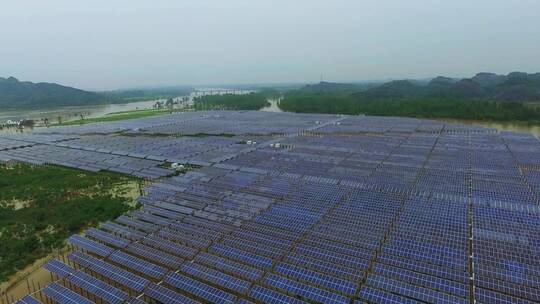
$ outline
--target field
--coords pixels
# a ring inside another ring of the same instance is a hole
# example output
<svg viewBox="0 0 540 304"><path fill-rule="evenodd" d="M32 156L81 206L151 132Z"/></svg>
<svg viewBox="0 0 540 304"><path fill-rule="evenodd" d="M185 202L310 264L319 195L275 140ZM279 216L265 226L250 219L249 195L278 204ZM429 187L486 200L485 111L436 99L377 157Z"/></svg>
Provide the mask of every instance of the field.
<svg viewBox="0 0 540 304"><path fill-rule="evenodd" d="M111 113L100 117L75 120L65 122L57 124L56 126L79 125L100 122L111 122L116 121L133 119L149 117L159 115L163 115L171 112L167 109L147 109L145 110L139 110L127 111L115 113Z"/></svg>
<svg viewBox="0 0 540 304"><path fill-rule="evenodd" d="M133 200L133 189L136 189L138 182L134 178L112 173L94 173L54 166L42 166L38 167L22 164L11 166L0 166L0 173L0 257L0 282L6 281L11 275L50 253L53 248L63 247L65 239L70 235L78 232L85 228L116 217L129 210Z"/></svg>

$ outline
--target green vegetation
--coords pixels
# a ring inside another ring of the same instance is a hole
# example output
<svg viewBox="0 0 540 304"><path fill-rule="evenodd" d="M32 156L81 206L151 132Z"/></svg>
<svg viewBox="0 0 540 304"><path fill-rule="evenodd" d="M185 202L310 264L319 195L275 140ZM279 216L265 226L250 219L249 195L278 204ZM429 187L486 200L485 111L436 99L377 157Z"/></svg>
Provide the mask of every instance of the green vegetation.
<svg viewBox="0 0 540 304"><path fill-rule="evenodd" d="M267 100L267 95L264 93L249 93L251 94L239 95L234 94L216 95L208 95L199 97L194 100L195 109L199 110L216 109L239 110L258 110L266 106L269 106L270 104Z"/></svg>
<svg viewBox="0 0 540 304"><path fill-rule="evenodd" d="M109 122L123 120L142 118L159 115L163 115L172 112L167 109L146 109L144 110L123 111L116 113L111 113L104 116L93 118L88 118L70 121L60 123L55 125L57 126L74 125L78 125L91 123L102 122ZM173 110L174 112L178 110Z"/></svg>
<svg viewBox="0 0 540 304"><path fill-rule="evenodd" d="M525 103L508 103L477 99L424 97L400 97L372 98L344 93L336 93L322 94L299 92L290 92L281 102L279 107L285 111L308 113L357 114L388 116L401 116L427 118L444 118L467 119L499 121L521 121L536 122L540 121L540 109Z"/></svg>
<svg viewBox="0 0 540 304"><path fill-rule="evenodd" d="M130 186L137 186L138 181L130 177L112 173L90 173L77 170L53 166L34 167L29 165L18 164L12 167L0 166L0 282L6 281L9 276L29 265L38 259L47 255L54 248L64 247L64 240L73 233L77 233L86 227L115 218L130 209L133 198L129 197Z"/></svg>

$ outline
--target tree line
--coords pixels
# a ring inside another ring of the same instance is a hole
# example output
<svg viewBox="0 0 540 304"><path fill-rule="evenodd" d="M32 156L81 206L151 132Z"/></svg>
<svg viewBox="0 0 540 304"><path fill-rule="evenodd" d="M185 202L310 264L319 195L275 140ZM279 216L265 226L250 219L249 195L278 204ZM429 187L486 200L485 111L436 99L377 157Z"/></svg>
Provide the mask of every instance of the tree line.
<svg viewBox="0 0 540 304"><path fill-rule="evenodd" d="M367 98L339 92L329 93L311 93L297 91L288 93L280 103L280 108L285 111L303 113L323 113L356 115L360 114L384 116L399 116L425 118L447 118L504 121L519 121L536 122L540 121L540 109L523 102L517 102L511 103L480 99L469 99L446 97L442 98L434 97L379 98Z"/></svg>

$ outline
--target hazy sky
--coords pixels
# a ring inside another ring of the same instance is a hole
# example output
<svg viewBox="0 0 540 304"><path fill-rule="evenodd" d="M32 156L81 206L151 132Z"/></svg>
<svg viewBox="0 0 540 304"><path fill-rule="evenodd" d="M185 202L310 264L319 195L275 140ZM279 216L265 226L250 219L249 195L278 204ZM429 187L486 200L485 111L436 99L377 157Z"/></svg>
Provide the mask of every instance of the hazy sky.
<svg viewBox="0 0 540 304"><path fill-rule="evenodd" d="M0 0L0 76L14 76L22 80L55 82L87 89L109 89L139 86L220 84L228 83L318 82L321 72L327 81L353 81L398 78L421 78L439 75L470 76L479 71L505 73L517 70L529 72L540 71L540 0L267 0L46 0Z"/></svg>

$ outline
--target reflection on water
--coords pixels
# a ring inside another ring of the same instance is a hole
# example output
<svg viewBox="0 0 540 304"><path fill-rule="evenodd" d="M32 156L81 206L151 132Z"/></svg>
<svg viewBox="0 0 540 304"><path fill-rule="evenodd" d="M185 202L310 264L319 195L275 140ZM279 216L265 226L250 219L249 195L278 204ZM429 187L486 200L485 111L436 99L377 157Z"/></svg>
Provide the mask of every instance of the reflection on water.
<svg viewBox="0 0 540 304"><path fill-rule="evenodd" d="M483 127L496 129L500 131L509 131L533 134L535 137L540 138L540 125L531 125L515 123L495 122L490 122L471 120L446 119L440 119L443 121L453 123L457 123L475 125L483 126Z"/></svg>

